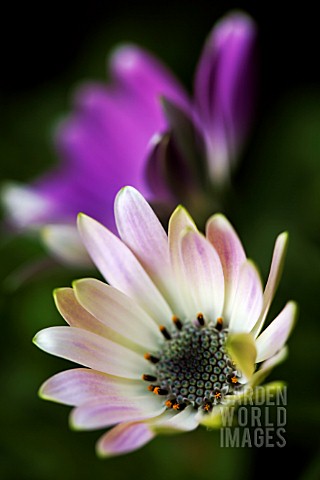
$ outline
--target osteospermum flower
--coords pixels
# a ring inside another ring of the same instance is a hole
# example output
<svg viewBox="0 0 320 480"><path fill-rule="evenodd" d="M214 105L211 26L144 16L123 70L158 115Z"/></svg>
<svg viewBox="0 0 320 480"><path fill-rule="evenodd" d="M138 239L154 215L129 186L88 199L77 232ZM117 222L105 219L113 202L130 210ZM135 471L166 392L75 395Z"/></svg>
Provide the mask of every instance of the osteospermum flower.
<svg viewBox="0 0 320 480"><path fill-rule="evenodd" d="M77 212L82 211L114 230L113 202L116 192L125 185L129 184L134 186L151 201L158 203L176 202L179 189L170 184L173 174L164 175L162 166L155 162L150 151L172 126L172 120L163 104L162 98L182 111L198 132L202 144L200 155L206 165L206 183L221 184L229 175L231 166L239 155L248 132L251 122L254 99L253 51L256 37L256 27L251 17L237 11L228 15L214 27L208 39L196 70L194 99L191 99L177 79L153 56L135 45L125 45L116 49L109 60L110 84L106 85L97 83L87 84L76 92L73 113L60 125L56 137L56 148L61 161L60 165L27 187L11 184L4 189L3 198L11 225L23 229L45 227L43 238L47 246L55 255L69 262L78 263L85 257L79 248L73 248L77 239L74 225ZM189 174L189 161L183 158L179 168L179 178ZM191 137L188 133L183 136L183 143L187 148ZM191 205L199 201L195 195L189 195ZM169 157L169 170L175 170L174 161ZM196 171L195 179L201 167L198 161L194 167Z"/></svg>
<svg viewBox="0 0 320 480"><path fill-rule="evenodd" d="M85 366L59 373L45 382L40 391L43 398L74 406L71 416L71 425L77 429L97 429L114 426L98 441L98 453L108 456L128 452L140 447L162 432L194 430L200 423L213 424L222 407L226 407L258 384L285 355L285 344L294 322L296 305L290 301L273 322L261 333L269 308L280 278L287 238L285 232L277 238L268 281L264 291L255 265L247 258L238 236L226 218L219 213L208 220L206 236L200 233L192 219L181 206L176 209L170 219L168 236L150 206L137 190L127 187L119 192L115 202L115 216L120 239L98 222L82 214L79 218L79 231L90 256L110 285L91 278L75 281L72 287L55 290L55 299L58 309L69 326L52 327L39 332L33 340L42 350Z"/></svg>

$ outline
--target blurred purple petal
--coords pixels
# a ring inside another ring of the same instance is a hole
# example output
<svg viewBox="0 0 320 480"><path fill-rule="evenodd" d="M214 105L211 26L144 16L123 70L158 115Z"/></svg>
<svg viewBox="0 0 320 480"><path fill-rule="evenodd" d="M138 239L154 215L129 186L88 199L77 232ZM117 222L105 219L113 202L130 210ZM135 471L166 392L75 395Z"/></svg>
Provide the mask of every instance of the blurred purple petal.
<svg viewBox="0 0 320 480"><path fill-rule="evenodd" d="M34 182L30 190L44 199L49 208L35 219L31 210L25 224L72 221L80 211L92 216L114 230L113 207L114 197L120 188L129 184L135 186L146 196L151 194L146 182L144 172L149 142L154 134L167 128L160 101L160 97L164 95L178 103L182 108L189 109L187 96L181 86L162 64L138 47L130 45L116 49L111 58L110 67L112 80L109 86L97 83L87 84L76 92L74 112L60 125L56 135L56 146L61 162L60 166Z"/></svg>
<svg viewBox="0 0 320 480"><path fill-rule="evenodd" d="M213 29L207 41L198 65L195 80L196 120L202 127L207 145L207 158L213 181L218 183L226 177L230 169L230 162L234 161L234 156L238 155L249 129L251 123L255 96L254 88L255 84L254 59L257 32L253 20L245 14L240 12L233 12L221 20Z"/></svg>

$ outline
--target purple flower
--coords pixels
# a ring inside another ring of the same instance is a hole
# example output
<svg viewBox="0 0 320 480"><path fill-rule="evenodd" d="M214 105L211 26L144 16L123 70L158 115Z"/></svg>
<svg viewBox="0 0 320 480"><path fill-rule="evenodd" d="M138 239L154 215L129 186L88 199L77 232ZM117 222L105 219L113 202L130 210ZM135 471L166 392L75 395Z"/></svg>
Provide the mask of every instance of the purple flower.
<svg viewBox="0 0 320 480"><path fill-rule="evenodd" d="M50 249L55 244L54 253L66 259L75 237L75 219L79 210L93 217L115 232L112 209L115 195L119 188L129 184L137 188L153 203L185 201L186 185L190 201L186 203L193 212L192 203L199 203L199 193L205 190L195 180L202 171L202 184L220 185L225 182L246 138L252 117L253 96L253 52L255 44L256 28L251 18L241 12L233 12L220 21L213 29L205 46L196 71L194 101L190 98L178 81L160 62L137 46L125 45L115 50L109 61L110 83L106 85L99 83L87 84L76 92L73 112L59 127L55 141L60 163L54 170L41 177L29 186L8 185L4 190L3 198L11 224L22 229L49 225L44 232L44 239ZM62 247L57 247L57 239L62 232ZM188 157L194 149L196 153L190 162ZM192 136L197 140L189 145ZM170 149L166 147L168 134ZM174 146L170 143L174 135Z"/></svg>

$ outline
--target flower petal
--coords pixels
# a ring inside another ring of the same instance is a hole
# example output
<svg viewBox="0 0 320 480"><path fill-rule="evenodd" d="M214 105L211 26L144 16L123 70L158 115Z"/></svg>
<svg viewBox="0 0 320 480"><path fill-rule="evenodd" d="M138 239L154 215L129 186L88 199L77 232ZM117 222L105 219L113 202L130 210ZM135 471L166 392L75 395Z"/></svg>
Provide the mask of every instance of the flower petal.
<svg viewBox="0 0 320 480"><path fill-rule="evenodd" d="M168 412L168 416L166 411L164 415L163 415L149 422L152 426L154 431L158 433L169 433L172 431L189 431L193 430L197 428L199 424L199 416L192 406L188 406L186 409L179 413L175 413L170 416L171 412Z"/></svg>
<svg viewBox="0 0 320 480"><path fill-rule="evenodd" d="M193 230L198 231L196 226L192 218L185 208L179 205L172 214L169 221L168 232L169 245L170 253L171 263L176 274L179 269L180 263L180 246L181 234L188 228Z"/></svg>
<svg viewBox="0 0 320 480"><path fill-rule="evenodd" d="M43 228L41 232L42 239L44 243L53 256L64 263L77 267L82 266L92 266L91 260L81 241L79 234L75 225L61 224L54 225L48 225Z"/></svg>
<svg viewBox="0 0 320 480"><path fill-rule="evenodd" d="M200 424L203 425L209 429L215 429L220 428L224 426L223 422L224 418L228 418L228 413L227 413L230 407L228 404L218 404L213 407L212 411L208 414L204 414L200 416L199 421Z"/></svg>
<svg viewBox="0 0 320 480"><path fill-rule="evenodd" d="M107 339L85 330L79 328L69 327L51 327L38 332L34 338L34 342L38 347L46 352L99 371L122 377L136 379L140 379L143 373L150 371L150 367L147 361L141 356L130 350Z"/></svg>
<svg viewBox="0 0 320 480"><path fill-rule="evenodd" d="M54 291L54 299L58 310L63 317L70 326L80 328L84 330L87 330L136 351L140 349L142 354L145 350L145 348L143 349L126 337L116 332L115 329L108 327L106 323L100 321L90 313L80 304L76 298L74 290L71 288L59 288Z"/></svg>
<svg viewBox="0 0 320 480"><path fill-rule="evenodd" d="M191 313L194 317L200 312L204 314L209 319L214 321L222 315L223 304L224 300L224 281L221 263L218 255L211 244L199 233L192 230L186 232L181 239L181 250L183 267L189 289L189 296L193 303L193 311Z"/></svg>
<svg viewBox="0 0 320 480"><path fill-rule="evenodd" d="M151 349L154 350L158 349L163 339L159 329L154 321L130 298L118 290L98 280L89 278L79 280L74 282L73 286L75 293L77 299L82 306L103 324L142 346L147 350Z"/></svg>
<svg viewBox="0 0 320 480"><path fill-rule="evenodd" d="M53 376L43 383L39 391L40 397L44 399L73 406L79 406L93 400L101 397L106 398L107 396L114 397L128 397L141 396L145 388L141 381L129 380L111 376L90 369L78 368L73 369L61 372Z"/></svg>
<svg viewBox="0 0 320 480"><path fill-rule="evenodd" d="M261 362L275 355L285 344L293 327L295 319L297 315L297 306L295 302L288 302L284 309L260 335L256 340L257 354L257 362Z"/></svg>
<svg viewBox="0 0 320 480"><path fill-rule="evenodd" d="M219 255L223 270L225 285L225 299L223 315L226 319L230 319L232 307L238 284L241 266L246 261L246 255L241 242L236 232L224 215L220 214L216 214L208 220L206 228L206 234L207 238L212 244Z"/></svg>
<svg viewBox="0 0 320 480"><path fill-rule="evenodd" d="M176 282L179 287L178 294L180 307L174 312L179 316L186 316L190 314L190 310L188 288L184 272L182 269L181 252L181 237L187 228L196 231L198 231L196 226L192 218L185 208L179 205L172 214L169 221L168 232L170 255L171 262Z"/></svg>
<svg viewBox="0 0 320 480"><path fill-rule="evenodd" d="M117 237L95 220L82 214L78 218L78 225L81 237L93 261L110 284L135 300L153 318L160 324L171 324L172 311L152 281L134 255L126 245Z"/></svg>
<svg viewBox="0 0 320 480"><path fill-rule="evenodd" d="M157 217L148 203L140 193L135 189L131 187L124 187L118 194L115 201L115 216L117 228L121 238L124 242L133 252L143 267L165 298L174 306L176 301L175 286L173 279L172 271L169 254L168 238L165 231Z"/></svg>
<svg viewBox="0 0 320 480"><path fill-rule="evenodd" d="M279 235L276 241L273 254L270 271L267 283L265 289L263 297L263 305L261 313L254 328L252 331L256 338L258 336L262 328L279 283L282 273L288 241L288 232L284 232Z"/></svg>
<svg viewBox="0 0 320 480"><path fill-rule="evenodd" d="M256 27L252 19L247 15L240 12L232 12L226 16L215 25L207 41L197 68L195 83L196 106L199 120L206 134L207 148L207 153L212 180L218 183L224 180L228 175L231 164L242 147L251 125L255 98L255 59Z"/></svg>
<svg viewBox="0 0 320 480"><path fill-rule="evenodd" d="M92 401L87 404L77 407L71 412L70 421L72 428L77 429L95 429L109 427L118 423L142 420L158 416L166 409L165 405L158 398L148 397L148 391L146 394L140 397L132 398L117 397L112 398L106 397L104 400L102 397Z"/></svg>
<svg viewBox="0 0 320 480"><path fill-rule="evenodd" d="M146 444L154 438L155 434L146 423L121 423L105 434L100 438L97 444L97 454L102 457L107 457L119 455L131 452L140 448Z"/></svg>
<svg viewBox="0 0 320 480"><path fill-rule="evenodd" d="M174 76L154 57L146 51L132 44L126 44L115 49L110 61L112 73L118 83L119 82L140 100L141 98L145 103L146 93L148 91L148 101L153 109L159 105L159 98L164 95L187 109L189 108L189 101L186 93L183 88Z"/></svg>
<svg viewBox="0 0 320 480"><path fill-rule="evenodd" d="M287 358L288 354L288 348L285 346L276 354L261 364L260 368L254 373L251 379L250 383L251 389L258 385L261 384L270 373L275 366L282 362Z"/></svg>
<svg viewBox="0 0 320 480"><path fill-rule="evenodd" d="M250 332L257 320L261 312L263 299L262 286L259 274L254 264L250 260L246 260L242 265L239 278L237 289L235 294L229 326L230 332Z"/></svg>
<svg viewBox="0 0 320 480"><path fill-rule="evenodd" d="M1 197L6 214L17 228L36 227L43 222L44 218L50 217L53 207L50 201L46 199L39 193L34 188L11 182L3 186L1 190Z"/></svg>
<svg viewBox="0 0 320 480"><path fill-rule="evenodd" d="M227 350L231 358L241 372L245 378L240 380L247 380L251 378L253 374L255 367L257 352L254 340L250 333L230 333L227 338L227 342L226 344Z"/></svg>

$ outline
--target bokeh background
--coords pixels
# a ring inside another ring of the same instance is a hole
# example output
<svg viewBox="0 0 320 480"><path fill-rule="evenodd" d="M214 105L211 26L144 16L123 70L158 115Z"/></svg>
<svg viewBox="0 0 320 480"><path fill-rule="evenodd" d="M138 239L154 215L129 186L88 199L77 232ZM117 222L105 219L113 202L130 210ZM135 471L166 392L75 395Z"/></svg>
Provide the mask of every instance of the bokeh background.
<svg viewBox="0 0 320 480"><path fill-rule="evenodd" d="M260 477L277 478L283 475L306 480L320 478L319 447L319 390L320 222L320 92L318 18L308 1L289 10L277 2L229 2L225 1L159 2L120 1L114 3L92 0L88 2L48 2L42 6L35 2L7 5L2 13L1 68L1 123L0 134L1 180L28 181L57 161L52 144L52 134L57 123L71 108L71 96L76 85L88 79L105 80L105 56L120 41L134 41L150 49L168 64L191 91L195 66L205 38L215 21L230 8L239 7L249 12L257 21L260 31L260 93L255 126L234 180L234 193L224 210L241 235L249 255L261 268L262 277L266 279L275 236L284 229L290 231L290 244L283 278L271 312L276 314L288 299L295 299L300 305L299 320L289 342L289 359L272 373L271 379L284 379L288 384L286 448L220 448L218 433L199 429L195 432L179 436L160 437L139 451L127 456L102 461L95 456L94 445L101 432L72 432L68 426L69 407L44 402L37 397L38 386L49 376L70 366L68 362L52 357L38 350L31 342L33 335L42 328L63 323L53 304L52 289L58 286L68 286L73 279L89 273L56 267L25 280L20 271L27 272L26 267L46 255L36 238L14 237L1 232L1 288L0 383L1 387L0 432L0 478L6 480L49 480L114 478L123 479L136 476L142 479L254 479Z"/></svg>

